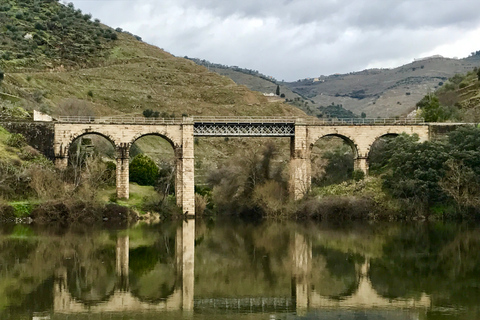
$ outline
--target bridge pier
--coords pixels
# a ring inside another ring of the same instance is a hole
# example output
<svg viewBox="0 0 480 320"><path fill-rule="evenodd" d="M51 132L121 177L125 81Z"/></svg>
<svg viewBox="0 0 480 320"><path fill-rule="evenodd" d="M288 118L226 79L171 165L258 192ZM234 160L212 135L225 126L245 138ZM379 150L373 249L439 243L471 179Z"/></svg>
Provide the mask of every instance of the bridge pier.
<svg viewBox="0 0 480 320"><path fill-rule="evenodd" d="M124 236L117 236L116 253L116 272L120 286L121 290L127 291L129 284L129 236L128 235Z"/></svg>
<svg viewBox="0 0 480 320"><path fill-rule="evenodd" d="M130 145L127 143L122 143L116 147L116 192L117 198L122 199L129 199L129 153Z"/></svg>
<svg viewBox="0 0 480 320"><path fill-rule="evenodd" d="M193 122L190 124L182 124L182 145L176 148L175 152L176 162L176 197L177 205L182 208L182 212L187 215L195 215L195 202L194 179L194 147Z"/></svg>
<svg viewBox="0 0 480 320"><path fill-rule="evenodd" d="M311 172L310 151L307 142L307 126L304 124L295 124L295 136L291 138L290 175L290 194L296 201L302 198L307 194L310 189L311 183Z"/></svg>
<svg viewBox="0 0 480 320"><path fill-rule="evenodd" d="M366 157L357 157L354 161L354 169L356 170L360 170L364 172L365 176L367 176L368 172L368 158Z"/></svg>
<svg viewBox="0 0 480 320"><path fill-rule="evenodd" d="M64 170L67 168L68 164L68 156L59 156L55 157L55 166L57 169Z"/></svg>
<svg viewBox="0 0 480 320"><path fill-rule="evenodd" d="M302 314L309 308L309 299L311 292L311 285L310 281L312 266L312 245L310 240L305 235L295 232L294 238L293 257L293 263L292 274L295 287L292 293L294 294L296 303L297 313Z"/></svg>
<svg viewBox="0 0 480 320"><path fill-rule="evenodd" d="M55 165L56 168L61 170L65 170L67 168L68 164L68 146L65 146L62 143L54 145Z"/></svg>

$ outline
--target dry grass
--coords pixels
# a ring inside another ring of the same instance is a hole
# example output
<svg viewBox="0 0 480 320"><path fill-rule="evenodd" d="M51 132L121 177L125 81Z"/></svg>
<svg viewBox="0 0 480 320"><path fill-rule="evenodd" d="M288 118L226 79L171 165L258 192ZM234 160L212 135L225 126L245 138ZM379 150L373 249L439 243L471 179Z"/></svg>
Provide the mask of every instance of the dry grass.
<svg viewBox="0 0 480 320"><path fill-rule="evenodd" d="M304 113L293 107L280 103L269 103L263 95L257 92L253 92L242 86L238 86L230 79L209 71L205 68L197 65L187 59L177 58L156 47L140 42L125 34L120 34L107 59L97 63L96 67L66 70L62 69L49 70L32 73L7 73L3 84L5 91L37 107L47 104L55 114L57 107L69 99L86 100L95 110L97 115L109 115L123 113L131 113L141 115L142 110L151 109L170 115L182 116L182 114L197 115L300 115Z"/></svg>

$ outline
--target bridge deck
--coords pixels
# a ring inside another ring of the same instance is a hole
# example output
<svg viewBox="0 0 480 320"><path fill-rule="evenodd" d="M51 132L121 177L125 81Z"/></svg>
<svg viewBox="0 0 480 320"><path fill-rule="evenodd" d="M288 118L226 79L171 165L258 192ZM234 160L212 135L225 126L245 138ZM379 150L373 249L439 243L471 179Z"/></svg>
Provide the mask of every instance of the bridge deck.
<svg viewBox="0 0 480 320"><path fill-rule="evenodd" d="M194 136L247 136L266 137L270 136L281 137L291 137L295 135L295 126L300 124L312 126L349 126L414 125L425 125L424 119L416 119L404 118L400 119L390 118L385 118L367 119L363 118L345 119L328 119L306 118L280 117L188 117L172 119L158 118L132 117L88 117L76 116L74 117L59 117L55 120L60 123L85 124L93 124L116 125L120 124L137 125L171 125L194 124Z"/></svg>
<svg viewBox="0 0 480 320"><path fill-rule="evenodd" d="M234 117L202 117L163 118L127 117L123 116L107 117L77 116L62 116L55 119L56 122L69 123L87 123L110 124L145 124L149 125L168 124L182 124L186 123L203 124L294 124L321 125L331 126L334 125L420 125L426 125L424 119L418 118L351 118L349 119L345 118L341 119L333 118L322 119L311 117L306 118L296 117L258 117L254 116Z"/></svg>

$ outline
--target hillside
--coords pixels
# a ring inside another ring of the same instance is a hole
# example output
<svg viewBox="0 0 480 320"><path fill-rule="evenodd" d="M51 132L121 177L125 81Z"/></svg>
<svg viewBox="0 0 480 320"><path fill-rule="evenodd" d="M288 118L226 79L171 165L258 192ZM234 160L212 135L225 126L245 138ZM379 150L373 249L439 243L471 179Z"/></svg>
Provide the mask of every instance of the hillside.
<svg viewBox="0 0 480 320"><path fill-rule="evenodd" d="M339 74L299 80L294 82L281 82L262 74L257 71L234 67L225 66L198 59L191 59L201 65L207 66L210 70L229 77L237 83L259 92L275 92L277 84L285 95L286 101L308 113L317 116L325 115L325 109L334 106L341 111L334 114L348 114L344 109L351 111L359 117L363 112L368 117L383 117L404 116L415 109L415 105L424 95L437 89L448 79L459 73L464 73L480 65L480 51L467 58L461 59L451 59L438 56L417 60L411 63L392 69L372 69L346 74Z"/></svg>
<svg viewBox="0 0 480 320"><path fill-rule="evenodd" d="M219 75L186 59L176 57L158 48L140 41L140 37L132 35L119 29L114 30L76 9L71 4L63 5L56 1L34 1L10 0L0 6L1 34L0 67L5 73L1 88L1 97L24 107L29 110L36 108L54 115L79 106L98 115L108 115L125 113L141 115L143 110L152 109L164 116L201 115L292 115L303 114L299 110L282 103L271 103L261 94L237 85L230 79Z"/></svg>
<svg viewBox="0 0 480 320"><path fill-rule="evenodd" d="M480 122L480 70L478 68L463 74L457 74L446 82L432 94L424 97L417 105L419 108L419 112L427 121L448 121L471 122Z"/></svg>
<svg viewBox="0 0 480 320"><path fill-rule="evenodd" d="M221 75L225 76L233 80L236 84L245 86L251 90L263 93L263 94L268 95L276 94L277 86L279 86L280 96L268 97L269 101L284 101L293 106L298 108L308 114L311 115L321 114L312 107L314 102L293 91L283 82L279 82L275 79L273 77L267 76L255 70L248 69L235 66L229 66L215 63L202 59L186 57L197 64L209 68L207 69Z"/></svg>
<svg viewBox="0 0 480 320"><path fill-rule="evenodd" d="M332 104L340 104L345 108L357 114L365 112L368 117L386 117L406 115L415 108L415 104L426 94L433 91L449 78L458 73L464 73L480 65L480 55L474 55L463 59L451 59L440 57L433 57L416 61L393 69L373 69L347 74L337 74L329 76L324 76L314 79L306 79L286 84L293 90L314 101L316 105L325 106Z"/></svg>

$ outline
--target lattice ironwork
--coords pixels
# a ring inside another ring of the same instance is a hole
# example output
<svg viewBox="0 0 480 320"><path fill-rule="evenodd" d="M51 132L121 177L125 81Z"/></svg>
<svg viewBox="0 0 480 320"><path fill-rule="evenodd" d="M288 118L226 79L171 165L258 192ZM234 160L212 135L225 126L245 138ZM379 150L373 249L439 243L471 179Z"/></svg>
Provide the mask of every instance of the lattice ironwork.
<svg viewBox="0 0 480 320"><path fill-rule="evenodd" d="M241 124L237 123L194 123L194 135L197 136L258 136L256 137L269 136L286 137L295 135L295 125L292 123L245 123Z"/></svg>
<svg viewBox="0 0 480 320"><path fill-rule="evenodd" d="M294 299L289 297L252 297L254 298L245 297L243 298L221 298L199 299L195 299L194 302L195 309L205 310L208 309L235 311L244 313L255 312L283 312L294 311L296 307Z"/></svg>

